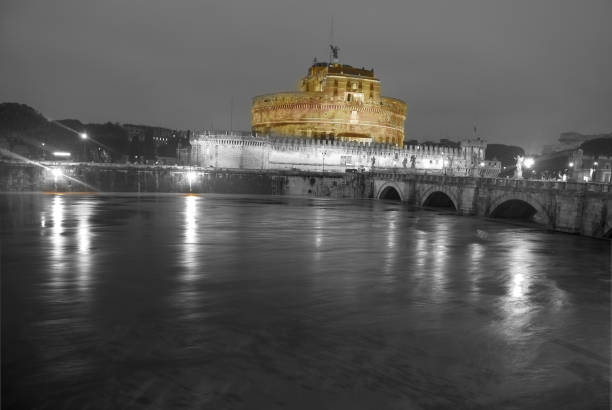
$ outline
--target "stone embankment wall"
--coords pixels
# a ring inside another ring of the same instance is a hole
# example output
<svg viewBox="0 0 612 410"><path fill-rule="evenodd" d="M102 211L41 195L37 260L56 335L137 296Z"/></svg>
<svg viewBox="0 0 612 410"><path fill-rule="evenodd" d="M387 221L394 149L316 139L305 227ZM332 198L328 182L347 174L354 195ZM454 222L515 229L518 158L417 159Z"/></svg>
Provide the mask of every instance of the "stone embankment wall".
<svg viewBox="0 0 612 410"><path fill-rule="evenodd" d="M294 195L306 195L339 198L364 198L373 197L372 186L366 174L354 173L344 173L340 174L291 171L268 171L264 172L249 170L236 171L218 170L204 170L199 168L171 166L143 166L111 164L44 163L40 165L12 162L0 162L0 192L121 192L144 193L167 192L200 193L204 192L221 193Z"/></svg>
<svg viewBox="0 0 612 410"><path fill-rule="evenodd" d="M535 221L552 230L598 237L612 237L612 185L604 184L520 180L413 174L393 172L361 173L341 173L298 171L222 170L172 166L141 166L110 164L64 164L52 163L32 164L12 162L0 162L0 192L81 192L85 191L142 193L154 192L268 194L360 199L365 198L382 198L392 188L406 204L425 206L432 195L446 195L460 215L495 216L496 210L510 201L532 207L535 212Z"/></svg>

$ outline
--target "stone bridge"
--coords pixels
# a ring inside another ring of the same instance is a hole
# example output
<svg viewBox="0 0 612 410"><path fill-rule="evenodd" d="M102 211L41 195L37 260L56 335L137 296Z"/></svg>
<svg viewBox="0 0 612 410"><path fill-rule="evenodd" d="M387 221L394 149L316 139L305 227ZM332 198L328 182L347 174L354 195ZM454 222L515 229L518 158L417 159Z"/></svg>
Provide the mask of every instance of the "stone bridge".
<svg viewBox="0 0 612 410"><path fill-rule="evenodd" d="M372 175L372 190L374 198L383 199L396 199L418 206L444 207L454 209L460 214L531 220L554 230L608 238L612 235L612 191L609 184L547 181L468 177L460 177L437 175L410 175L377 173Z"/></svg>

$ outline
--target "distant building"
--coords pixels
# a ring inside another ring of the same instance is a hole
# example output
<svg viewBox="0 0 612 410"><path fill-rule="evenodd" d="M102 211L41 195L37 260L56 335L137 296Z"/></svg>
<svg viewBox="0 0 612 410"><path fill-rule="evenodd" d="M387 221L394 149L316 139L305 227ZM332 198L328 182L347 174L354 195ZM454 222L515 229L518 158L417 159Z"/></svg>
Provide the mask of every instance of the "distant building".
<svg viewBox="0 0 612 410"><path fill-rule="evenodd" d="M404 139L404 123L406 116L406 103L398 99L380 96L380 80L374 77L374 71L338 63L337 56L337 48L332 47L334 57L331 63L314 61L307 74L299 83L299 92L283 92L258 96L253 98L251 112L251 122L252 130L259 135L268 135L348 141L367 143L371 142L390 144L402 147Z"/></svg>
<svg viewBox="0 0 612 410"><path fill-rule="evenodd" d="M558 140L560 142L557 144L545 145L542 148L542 154L548 154L561 151L571 150L579 148L581 144L587 141L600 138L612 138L612 133L604 134L590 134L586 135L575 132L562 132Z"/></svg>
<svg viewBox="0 0 612 410"><path fill-rule="evenodd" d="M570 154L569 160L570 178L572 180L580 182L595 182L610 183L611 181L612 167L612 157L608 156L598 156L584 155L582 149L578 149Z"/></svg>

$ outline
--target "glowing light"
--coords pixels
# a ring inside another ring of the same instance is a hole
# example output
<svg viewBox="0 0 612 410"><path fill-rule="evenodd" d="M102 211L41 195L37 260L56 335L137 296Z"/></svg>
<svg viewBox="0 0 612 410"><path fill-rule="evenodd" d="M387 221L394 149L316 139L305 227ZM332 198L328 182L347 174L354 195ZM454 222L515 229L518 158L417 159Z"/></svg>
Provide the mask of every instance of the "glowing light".
<svg viewBox="0 0 612 410"><path fill-rule="evenodd" d="M574 165L573 161L572 163L571 161L569 164L569 167L573 167Z"/></svg>
<svg viewBox="0 0 612 410"><path fill-rule="evenodd" d="M596 160L593 164L595 167L598 166L598 162Z"/></svg>
<svg viewBox="0 0 612 410"><path fill-rule="evenodd" d="M189 189L190 193L192 189L192 183L196 178L196 173L192 171L189 171L186 176L189 185Z"/></svg>
<svg viewBox="0 0 612 410"><path fill-rule="evenodd" d="M484 167L485 165L484 161L483 163L482 161L480 164L480 167Z"/></svg>
<svg viewBox="0 0 612 410"><path fill-rule="evenodd" d="M53 168L51 171L53 176L57 178L58 177L62 176L62 170L59 168Z"/></svg>
<svg viewBox="0 0 612 410"><path fill-rule="evenodd" d="M535 161L533 158L529 157L524 159L524 164L526 168L530 168L534 165Z"/></svg>
<svg viewBox="0 0 612 410"><path fill-rule="evenodd" d="M57 152L53 152L53 155L57 157L70 157L71 155L71 153L70 152L66 152L56 151Z"/></svg>
<svg viewBox="0 0 612 410"><path fill-rule="evenodd" d="M88 137L87 133L84 132L79 134L81 138L82 139L84 140L88 138Z"/></svg>

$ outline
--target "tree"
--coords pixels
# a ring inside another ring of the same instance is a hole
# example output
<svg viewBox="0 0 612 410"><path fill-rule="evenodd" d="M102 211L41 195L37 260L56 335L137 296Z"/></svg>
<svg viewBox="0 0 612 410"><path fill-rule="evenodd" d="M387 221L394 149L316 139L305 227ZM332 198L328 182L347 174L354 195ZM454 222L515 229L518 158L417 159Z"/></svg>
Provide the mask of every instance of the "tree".
<svg viewBox="0 0 612 410"><path fill-rule="evenodd" d="M516 157L525 155L524 149L520 147L502 144L488 144L486 149L485 156L485 160L498 160L502 162L502 166L509 167L516 165Z"/></svg>

